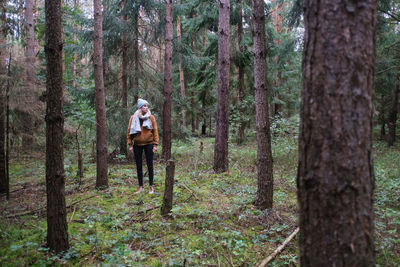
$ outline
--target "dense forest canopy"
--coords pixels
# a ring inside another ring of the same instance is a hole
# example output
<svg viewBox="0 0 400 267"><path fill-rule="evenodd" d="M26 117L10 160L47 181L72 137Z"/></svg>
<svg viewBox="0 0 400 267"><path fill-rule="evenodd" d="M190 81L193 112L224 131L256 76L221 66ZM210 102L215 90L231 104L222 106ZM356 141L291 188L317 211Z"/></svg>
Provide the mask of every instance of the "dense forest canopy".
<svg viewBox="0 0 400 267"><path fill-rule="evenodd" d="M267 262L273 266L319 265L340 262L340 266L358 264L386 266L400 264L399 143L397 139L400 83L400 0L327 1L282 0L10 0L0 2L0 200L0 265L58 265L67 264L82 266L86 264L167 266L265 266ZM138 109L138 99L146 100L157 123L161 142L154 152L154 194L134 194L137 185L133 152L130 148L129 121ZM327 251L332 251L331 256L317 257ZM274 250L283 242L282 250Z"/></svg>

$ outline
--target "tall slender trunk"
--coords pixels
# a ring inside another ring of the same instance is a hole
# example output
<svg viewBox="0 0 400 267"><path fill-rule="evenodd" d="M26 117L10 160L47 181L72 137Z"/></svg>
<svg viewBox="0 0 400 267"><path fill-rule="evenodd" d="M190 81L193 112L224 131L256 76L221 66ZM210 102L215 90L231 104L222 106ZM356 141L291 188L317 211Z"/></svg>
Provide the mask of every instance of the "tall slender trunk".
<svg viewBox="0 0 400 267"><path fill-rule="evenodd" d="M242 43L243 33L243 14L241 2L240 0L237 0L238 10L238 18L239 16L237 31L239 49L240 53L244 53L244 48ZM244 91L244 68L243 64L239 64L238 69L238 99L240 104L244 99L245 92ZM245 136L244 131L245 131L246 123L242 120L241 120L238 131L238 144L242 144L245 140ZM241 107L239 107L240 113L241 115L245 112Z"/></svg>
<svg viewBox="0 0 400 267"><path fill-rule="evenodd" d="M35 46L34 35L33 7L33 0L26 0L25 5L25 16L26 38L26 50L25 52L26 70L27 79L26 84L26 92L25 94L27 98L26 103L26 107L32 107L34 99L35 83L35 72L34 63L35 57L34 50ZM22 144L24 148L31 148L33 144L34 140L33 135L33 122L32 117L29 113L29 111L25 111L23 115L23 119L24 131L22 140Z"/></svg>
<svg viewBox="0 0 400 267"><path fill-rule="evenodd" d="M102 56L103 52L102 41L102 9L101 0L93 0L94 6L94 51L93 55L94 69L94 75L96 99L96 154L97 166L96 186L97 188L108 187L107 160L107 132L106 117L105 96L105 92L103 76L103 67Z"/></svg>
<svg viewBox="0 0 400 267"><path fill-rule="evenodd" d="M172 14L173 4L172 0L166 0L166 22L165 45L165 56L164 79L164 94L163 117L163 146L162 151L164 160L169 160L171 157L171 105L172 87L171 83L172 79L172 54L173 32L173 16Z"/></svg>
<svg viewBox="0 0 400 267"><path fill-rule="evenodd" d="M281 16L282 8L282 3L281 1L277 1L276 5L273 10L272 13L273 18L274 22L274 27L275 31L278 35L278 37L281 33L282 23L282 14ZM280 110L281 104L279 104L280 100L280 97L278 92L276 92L274 96L275 102L273 106L273 114L274 116L278 115ZM280 83L280 71L278 66L275 72L275 78L274 85L277 90L279 89ZM280 44L280 39L279 37L273 41L278 47ZM275 58L275 62L278 63L278 58L277 55Z"/></svg>
<svg viewBox="0 0 400 267"><path fill-rule="evenodd" d="M65 197L65 180L63 150L63 130L64 124L63 101L63 84L62 61L61 53L63 49L63 41L61 37L61 6L59 1L49 0L45 0L46 26L46 59L47 63L46 86L47 96L46 119L46 182L47 204L47 244L49 248L57 253L62 251L66 251L69 247L67 224L67 215Z"/></svg>
<svg viewBox="0 0 400 267"><path fill-rule="evenodd" d="M228 170L228 144L229 122L229 75L230 71L229 44L230 20L229 16L230 12L230 0L219 0L219 4L218 41L218 99L216 121L216 134L214 156L214 164L213 168L216 173L224 172Z"/></svg>
<svg viewBox="0 0 400 267"><path fill-rule="evenodd" d="M141 30L141 39L142 37L140 44L140 51L143 52L144 50L144 46L145 26L144 13L144 9L142 8L140 8L140 14L142 23ZM137 35L136 34L138 41L139 39L139 31L136 31Z"/></svg>
<svg viewBox="0 0 400 267"><path fill-rule="evenodd" d="M179 60L179 75L180 79L181 97L184 102L185 100L185 89L184 74L182 62L181 47L181 33L182 29L181 24L181 20L180 16L177 16L177 49ZM186 106L184 104L182 107L182 127L187 128L186 110ZM179 5L181 4L181 0L178 0L177 3Z"/></svg>
<svg viewBox="0 0 400 267"><path fill-rule="evenodd" d="M268 86L266 78L266 74L267 70L266 61L265 32L264 0L253 0L253 32L254 54L254 83L255 91L256 113L257 147L257 164L258 184L257 197L254 205L261 209L272 208L273 204L273 169L271 145L271 139L268 108L268 100L267 96Z"/></svg>
<svg viewBox="0 0 400 267"><path fill-rule="evenodd" d="M10 192L9 165L9 156L10 152L9 141L10 118L10 111L9 102L10 104L9 97L10 84L11 70L11 63L12 61L11 52L9 58L8 62L7 71L8 78L7 82L5 99L6 103L6 131L5 136L6 148L5 152L6 152L5 156L6 176L6 199L9 200L10 198Z"/></svg>
<svg viewBox="0 0 400 267"><path fill-rule="evenodd" d="M78 62L78 55L76 51L74 52L73 69L73 79L74 79L73 83L73 87L75 88L77 87L77 83L76 80L78 76L77 66ZM77 25L75 22L74 26L74 30L73 39L74 43L77 47L78 44L77 39L77 32L76 34L77 29ZM79 6L79 0L74 0L74 9L76 12Z"/></svg>
<svg viewBox="0 0 400 267"><path fill-rule="evenodd" d="M191 95L191 127L192 133L195 133L196 132L195 125L196 110L195 107L195 101L194 97L195 95L194 91Z"/></svg>
<svg viewBox="0 0 400 267"><path fill-rule="evenodd" d="M303 81L299 143L299 158L297 179L300 220L300 266L375 266L374 245L373 201L374 179L372 152L372 127L375 54L375 36L377 1L373 0L354 1L350 0L305 1L305 30L303 60Z"/></svg>
<svg viewBox="0 0 400 267"><path fill-rule="evenodd" d="M139 15L137 12L135 15L135 25L134 23L135 31L134 42L133 46L134 52L134 66L135 70L134 77L134 91L133 95L134 99L134 103L137 103L139 96L139 80L140 72L139 51ZM141 12L142 16L144 16L143 12L139 6L140 13ZM142 47L143 45L143 41L142 39L141 46Z"/></svg>
<svg viewBox="0 0 400 267"><path fill-rule="evenodd" d="M6 152L5 134L6 130L5 128L6 112L6 97L2 89L0 92L0 193L7 193L6 158L5 160ZM0 34L0 75L4 77L7 73L6 68L6 50L5 48L7 36L6 17L6 10L5 3L3 0L0 4L0 19L1 23ZM1 81L1 82L3 86L3 81Z"/></svg>
<svg viewBox="0 0 400 267"><path fill-rule="evenodd" d="M128 82L127 84L128 77L127 73L128 59L128 55L127 53L128 51L127 34L128 33L124 32L122 38L122 51L121 55L122 65L121 63L122 71L122 110L123 110L122 114L124 118L128 119L129 114L128 113ZM120 136L120 153L124 155L128 155L126 135L126 131L123 127ZM127 27L128 16L123 14L122 19ZM125 11L126 0L121 2L121 10Z"/></svg>
<svg viewBox="0 0 400 267"><path fill-rule="evenodd" d="M393 93L391 108L389 115L388 126L389 131L388 132L388 146L393 146L394 143L396 138L396 126L398 111L398 102L399 104L398 98L399 100L400 74L397 78L397 79Z"/></svg>

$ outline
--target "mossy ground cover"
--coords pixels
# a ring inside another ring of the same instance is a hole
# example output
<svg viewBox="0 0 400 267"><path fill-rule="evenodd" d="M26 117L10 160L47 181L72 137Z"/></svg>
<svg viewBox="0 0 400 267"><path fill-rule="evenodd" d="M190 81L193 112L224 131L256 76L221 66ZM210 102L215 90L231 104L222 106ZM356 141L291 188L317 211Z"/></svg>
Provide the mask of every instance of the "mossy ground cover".
<svg viewBox="0 0 400 267"><path fill-rule="evenodd" d="M230 160L229 172L215 175L212 170L213 156L213 138L193 139L186 143L178 142L173 144L173 154L176 163L173 212L170 219L161 218L159 207L161 203L164 183L165 169L163 163L155 162L155 194L135 194L137 183L133 164L115 164L109 166L109 190L95 191L95 165L87 155L85 163L85 174L80 186L76 177L76 166L72 151L66 153L66 193L68 212L70 250L61 255L52 255L45 246L46 232L45 210L40 210L45 204L44 159L13 160L11 167L11 200L7 202L2 195L0 225L0 266L52 266L56 265L83 266L151 266L254 266L274 251L297 226L296 172L297 162L297 142L295 137L288 134L280 133L273 137L274 175L274 209L267 211L258 211L252 204L255 199L257 187L256 164L256 144L254 138L240 146L229 144ZM387 148L385 144L377 141L374 146L376 182L375 208L377 264L381 266L395 266L400 264L400 168L400 147ZM273 262L270 266L298 266L298 240L296 237ZM22 216L9 216L36 209L40 209L33 214Z"/></svg>

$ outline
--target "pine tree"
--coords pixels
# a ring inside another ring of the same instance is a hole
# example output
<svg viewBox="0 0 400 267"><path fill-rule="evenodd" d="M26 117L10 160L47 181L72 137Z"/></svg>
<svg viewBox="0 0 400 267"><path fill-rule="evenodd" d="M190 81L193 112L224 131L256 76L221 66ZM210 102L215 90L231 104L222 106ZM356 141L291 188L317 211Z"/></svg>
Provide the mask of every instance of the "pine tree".
<svg viewBox="0 0 400 267"><path fill-rule="evenodd" d="M46 26L46 59L47 63L46 86L47 103L46 112L46 182L47 204L47 244L49 248L57 253L69 249L67 225L67 215L65 197L65 180L63 150L63 132L64 124L63 101L63 83L62 58L63 42L61 36L61 8L60 1L45 0Z"/></svg>
<svg viewBox="0 0 400 267"><path fill-rule="evenodd" d="M374 80L375 50L375 33L377 0L344 1L321 0L305 2L305 33L303 59L303 81L299 143L299 157L297 181L300 210L300 266L374 266L374 238L373 205L374 177L372 154L372 100Z"/></svg>
<svg viewBox="0 0 400 267"><path fill-rule="evenodd" d="M217 106L216 129L216 134L214 156L214 170L217 174L228 170L228 145L229 123L229 89L230 67L229 49L230 17L230 0L219 0L219 12L218 35L218 101Z"/></svg>

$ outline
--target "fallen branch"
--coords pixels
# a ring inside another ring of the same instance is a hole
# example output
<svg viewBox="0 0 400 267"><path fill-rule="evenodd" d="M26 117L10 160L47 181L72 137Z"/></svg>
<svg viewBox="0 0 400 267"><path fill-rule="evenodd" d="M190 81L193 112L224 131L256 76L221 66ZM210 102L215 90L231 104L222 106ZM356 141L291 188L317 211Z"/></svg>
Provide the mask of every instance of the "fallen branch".
<svg viewBox="0 0 400 267"><path fill-rule="evenodd" d="M199 200L199 199L195 193L193 193L195 192L191 190L185 183L181 183L181 185L183 185L196 199Z"/></svg>
<svg viewBox="0 0 400 267"><path fill-rule="evenodd" d="M259 267L264 267L278 255L286 246L296 235L299 231L299 227L297 227L293 233L276 249L273 253L261 262L258 266Z"/></svg>

